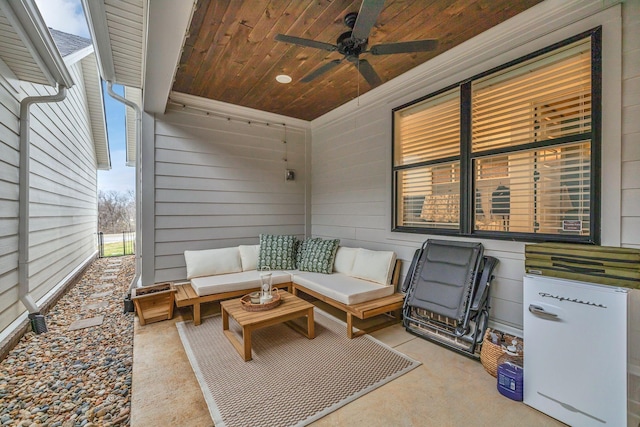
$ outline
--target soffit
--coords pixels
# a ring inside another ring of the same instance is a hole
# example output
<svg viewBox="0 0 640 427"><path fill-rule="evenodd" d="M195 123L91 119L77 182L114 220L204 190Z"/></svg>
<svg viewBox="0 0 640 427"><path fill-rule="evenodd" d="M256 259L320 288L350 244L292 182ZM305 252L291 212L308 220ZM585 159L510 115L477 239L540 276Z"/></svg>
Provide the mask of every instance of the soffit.
<svg viewBox="0 0 640 427"><path fill-rule="evenodd" d="M108 27L116 81L114 83L135 87L142 87L143 54L144 44L144 0L105 0L104 5L106 21Z"/></svg>
<svg viewBox="0 0 640 427"><path fill-rule="evenodd" d="M87 99L89 117L90 121L95 152L97 168L101 170L107 170L111 169L111 163L105 117L104 102L102 88L102 81L100 78L95 53L84 57L81 62L85 91Z"/></svg>
<svg viewBox="0 0 640 427"><path fill-rule="evenodd" d="M0 57L15 75L17 79L34 83L49 85L54 84L50 75L44 72L43 69L37 61L14 27L10 23L5 14L4 10L0 7Z"/></svg>
<svg viewBox="0 0 640 427"><path fill-rule="evenodd" d="M141 88L143 83L145 35L145 17L147 0L81 0L88 21L89 27L96 49L101 77L106 80L118 84Z"/></svg>

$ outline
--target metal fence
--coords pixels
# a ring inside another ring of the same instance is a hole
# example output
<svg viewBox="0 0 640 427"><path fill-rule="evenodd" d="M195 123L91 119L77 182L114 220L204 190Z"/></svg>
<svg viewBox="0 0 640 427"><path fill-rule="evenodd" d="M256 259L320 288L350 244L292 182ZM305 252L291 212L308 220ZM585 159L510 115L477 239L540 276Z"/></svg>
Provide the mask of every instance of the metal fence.
<svg viewBox="0 0 640 427"><path fill-rule="evenodd" d="M135 231L124 231L120 233L108 234L101 232L98 233L98 244L99 256L100 258L107 257L129 255L135 254L135 238L136 234Z"/></svg>

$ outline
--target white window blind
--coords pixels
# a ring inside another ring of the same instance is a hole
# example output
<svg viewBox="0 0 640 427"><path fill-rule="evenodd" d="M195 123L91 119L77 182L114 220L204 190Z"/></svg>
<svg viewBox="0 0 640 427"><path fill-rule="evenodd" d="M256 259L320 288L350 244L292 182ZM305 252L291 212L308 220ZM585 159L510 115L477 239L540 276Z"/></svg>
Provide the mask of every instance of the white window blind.
<svg viewBox="0 0 640 427"><path fill-rule="evenodd" d="M588 234L590 217L590 184L591 172L590 161L591 155L589 142L576 143L518 152L479 159L475 161L475 175L476 185L474 218L475 230L487 230L532 233L582 235Z"/></svg>
<svg viewBox="0 0 640 427"><path fill-rule="evenodd" d="M591 128L591 72L590 39L585 39L543 56L535 58L473 82L472 89L472 148L474 152L548 140L564 136L589 132Z"/></svg>
<svg viewBox="0 0 640 427"><path fill-rule="evenodd" d="M426 100L402 110L395 112L395 166L404 165L439 159L459 155L460 151L460 107L459 88Z"/></svg>
<svg viewBox="0 0 640 427"><path fill-rule="evenodd" d="M459 163L455 162L434 166L420 167L398 171L398 192L402 197L402 221L405 226L450 229L459 228L460 212L460 205L459 186L460 172Z"/></svg>

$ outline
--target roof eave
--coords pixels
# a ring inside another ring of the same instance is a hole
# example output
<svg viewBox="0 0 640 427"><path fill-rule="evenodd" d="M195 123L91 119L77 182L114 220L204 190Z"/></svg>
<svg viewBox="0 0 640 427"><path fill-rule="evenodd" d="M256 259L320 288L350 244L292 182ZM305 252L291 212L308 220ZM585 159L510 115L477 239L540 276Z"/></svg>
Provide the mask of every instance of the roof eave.
<svg viewBox="0 0 640 427"><path fill-rule="evenodd" d="M102 89L102 83L94 55L87 55L78 65L82 67L82 72L87 102L89 118L91 125L92 140L94 147L96 158L96 167L100 170L111 170L111 162L105 111L104 97Z"/></svg>
<svg viewBox="0 0 640 427"><path fill-rule="evenodd" d="M5 0L3 10L6 17L18 34L47 79L51 86L60 85L70 88L74 85L73 79L38 9L33 0Z"/></svg>
<svg viewBox="0 0 640 427"><path fill-rule="evenodd" d="M144 88L143 107L146 112L163 114L165 111L189 25L195 9L196 2L192 0L177 2L149 2L148 7L148 23L144 81Z"/></svg>
<svg viewBox="0 0 640 427"><path fill-rule="evenodd" d="M116 78L112 52L111 47L111 41L106 16L105 6L103 1L82 0L82 5L86 15L89 29L95 48L99 71L102 78L106 81L114 82Z"/></svg>

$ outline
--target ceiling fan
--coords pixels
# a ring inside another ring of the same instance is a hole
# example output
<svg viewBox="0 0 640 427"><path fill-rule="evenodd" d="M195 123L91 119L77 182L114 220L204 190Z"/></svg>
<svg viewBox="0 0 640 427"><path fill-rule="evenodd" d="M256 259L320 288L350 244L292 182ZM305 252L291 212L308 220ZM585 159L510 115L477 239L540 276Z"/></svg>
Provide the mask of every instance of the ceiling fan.
<svg viewBox="0 0 640 427"><path fill-rule="evenodd" d="M310 82L338 65L345 59L355 65L360 73L372 88L380 84L382 80L367 60L358 58L362 54L382 55L430 51L436 49L438 43L435 39L379 44L367 49L368 37L384 5L384 0L363 0L359 12L348 13L344 18L344 24L352 30L343 33L338 38L335 45L328 43L282 34L276 34L275 40L306 47L310 47L330 51L337 51L345 56L340 59L335 59L317 68L302 78L301 82Z"/></svg>

